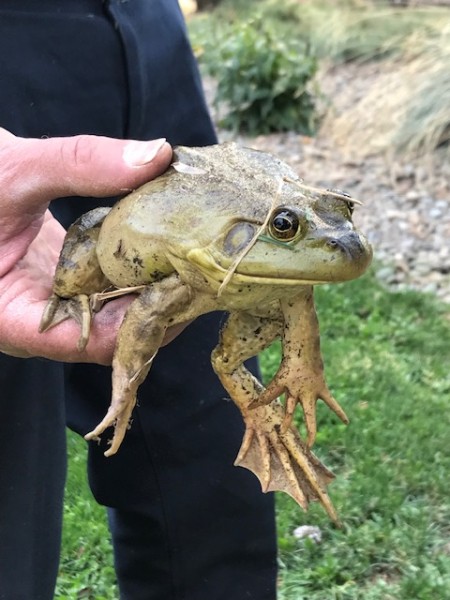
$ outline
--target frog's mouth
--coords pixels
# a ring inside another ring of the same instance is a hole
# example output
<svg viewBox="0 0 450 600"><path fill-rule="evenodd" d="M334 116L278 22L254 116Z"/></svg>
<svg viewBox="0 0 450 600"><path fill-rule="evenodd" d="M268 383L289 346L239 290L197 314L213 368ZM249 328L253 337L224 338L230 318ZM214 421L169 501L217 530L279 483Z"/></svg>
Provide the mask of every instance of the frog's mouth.
<svg viewBox="0 0 450 600"><path fill-rule="evenodd" d="M226 269L219 264L210 253L195 249L189 252L187 257L190 262L195 265L210 282L215 282L218 286L222 286L229 278L229 283L233 285L252 284L279 286L315 285L329 283L330 278L302 277L281 277L278 275L271 276L255 274L246 274L239 272L239 268L233 270L230 277L230 269ZM333 281L339 281L334 278ZM342 280L344 282L345 276Z"/></svg>

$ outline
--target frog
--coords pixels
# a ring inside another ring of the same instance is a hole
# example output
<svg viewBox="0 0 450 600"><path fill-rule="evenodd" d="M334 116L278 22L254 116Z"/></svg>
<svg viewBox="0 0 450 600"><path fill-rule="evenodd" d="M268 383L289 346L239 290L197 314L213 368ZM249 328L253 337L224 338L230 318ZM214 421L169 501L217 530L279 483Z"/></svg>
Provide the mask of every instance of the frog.
<svg viewBox="0 0 450 600"><path fill-rule="evenodd" d="M112 394L110 407L102 421L84 437L97 442L107 429L114 428L105 456L116 454L129 427L140 384L144 381L170 327L187 323L210 311L223 311L228 315L211 356L212 366L228 395L240 410L246 430L234 464L249 469L258 477L263 492L286 491L305 511L311 501L320 501L331 519L338 524L338 517L327 490L335 475L311 451L317 434L316 405L320 399L346 424L349 418L328 389L321 355L319 325L314 302L315 285L346 282L363 275L372 260L372 248L365 236L356 229L351 216L359 201L342 191L308 186L288 164L272 154L229 142L205 147L175 146L171 165L166 172L120 199L113 207L98 207L79 218L68 230L55 273L53 288L39 327L42 333L69 317L80 323L79 351L87 346L92 320L106 301L127 293L133 297L119 329L112 364ZM266 349L276 338L281 340L282 353L277 372L265 386L246 366L244 361ZM301 436L293 418L298 405L307 434Z"/></svg>

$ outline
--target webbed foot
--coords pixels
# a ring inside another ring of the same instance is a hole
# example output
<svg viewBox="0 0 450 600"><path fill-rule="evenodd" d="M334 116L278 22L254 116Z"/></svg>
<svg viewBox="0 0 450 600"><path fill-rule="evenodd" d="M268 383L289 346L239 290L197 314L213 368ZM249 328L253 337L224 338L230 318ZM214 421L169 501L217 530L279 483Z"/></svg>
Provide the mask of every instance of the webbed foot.
<svg viewBox="0 0 450 600"><path fill-rule="evenodd" d="M282 406L278 402L274 402L270 405L262 407L249 411L243 410L243 414L246 425L246 432L235 465L245 467L254 473L260 481L263 491L282 491L289 494L305 511L308 507L309 502L316 500L321 502L330 517L335 523L340 524L337 515L326 490L326 486L333 480L334 476L309 449L301 439L297 431L292 426L283 431L282 424L285 417Z"/></svg>

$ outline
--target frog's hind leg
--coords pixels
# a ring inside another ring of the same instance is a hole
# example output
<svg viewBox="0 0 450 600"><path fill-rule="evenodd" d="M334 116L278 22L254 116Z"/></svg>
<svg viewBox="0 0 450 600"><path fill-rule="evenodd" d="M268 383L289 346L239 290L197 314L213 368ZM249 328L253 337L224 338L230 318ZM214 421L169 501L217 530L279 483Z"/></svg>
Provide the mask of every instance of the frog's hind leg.
<svg viewBox="0 0 450 600"><path fill-rule="evenodd" d="M189 306L191 298L190 287L180 283L178 276L174 275L146 287L130 306L119 330L113 362L112 387L112 400L106 415L96 428L84 437L88 440L97 439L109 426L114 426L114 434L105 456L113 455L119 448L128 429L131 415L136 402L137 390L149 372L153 360L162 344L167 327L182 321L174 319L173 315L187 314L185 321L192 316L182 310Z"/></svg>
<svg viewBox="0 0 450 600"><path fill-rule="evenodd" d="M98 207L81 216L68 229L56 268L53 293L49 299L43 313L38 330L42 333L69 318L73 318L80 326L81 332L77 347L79 351L83 351L88 342L92 320L92 313L97 310L91 306L90 299L91 295L111 287L111 284L101 270L96 253L96 247L102 223L111 209L107 207Z"/></svg>
<svg viewBox="0 0 450 600"><path fill-rule="evenodd" d="M246 426L246 434L234 465L242 466L252 471L260 480L263 491L283 491L290 494L305 510L312 499L320 501L333 521L338 523L338 517L325 488L332 480L334 476L307 447L294 427L282 428L286 413L277 399L270 404L256 408L249 408L265 388L243 365L244 361L264 348L280 333L281 323L250 316L243 313L233 313L222 332L220 343L213 352L212 358L213 366L225 388L242 413Z"/></svg>

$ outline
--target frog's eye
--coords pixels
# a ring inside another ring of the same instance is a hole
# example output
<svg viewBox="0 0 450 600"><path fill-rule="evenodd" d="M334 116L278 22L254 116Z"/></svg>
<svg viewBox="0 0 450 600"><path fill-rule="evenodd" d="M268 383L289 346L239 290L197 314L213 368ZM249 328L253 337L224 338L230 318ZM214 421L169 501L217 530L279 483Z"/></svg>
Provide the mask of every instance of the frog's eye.
<svg viewBox="0 0 450 600"><path fill-rule="evenodd" d="M280 208L273 213L268 225L268 230L271 236L276 239L286 241L292 240L297 234L300 228L300 223L298 215L294 212L286 208Z"/></svg>

